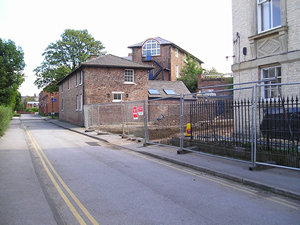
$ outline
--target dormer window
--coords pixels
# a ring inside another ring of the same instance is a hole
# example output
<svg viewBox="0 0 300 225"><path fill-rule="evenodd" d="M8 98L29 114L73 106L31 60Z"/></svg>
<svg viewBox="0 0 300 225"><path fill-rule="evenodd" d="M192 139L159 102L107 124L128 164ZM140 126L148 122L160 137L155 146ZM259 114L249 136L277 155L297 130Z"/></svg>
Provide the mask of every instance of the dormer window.
<svg viewBox="0 0 300 225"><path fill-rule="evenodd" d="M147 40L149 41L145 42L142 48L142 56L145 57L148 55L155 56L161 55L160 54L160 44L155 40Z"/></svg>

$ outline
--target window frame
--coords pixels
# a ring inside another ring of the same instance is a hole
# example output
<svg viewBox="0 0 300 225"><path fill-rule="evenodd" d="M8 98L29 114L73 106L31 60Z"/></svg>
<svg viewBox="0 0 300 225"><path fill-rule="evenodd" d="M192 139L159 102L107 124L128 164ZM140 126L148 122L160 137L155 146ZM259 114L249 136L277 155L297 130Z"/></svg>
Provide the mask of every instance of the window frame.
<svg viewBox="0 0 300 225"><path fill-rule="evenodd" d="M163 89L166 94L169 95L177 95L177 93L173 90L175 89Z"/></svg>
<svg viewBox="0 0 300 225"><path fill-rule="evenodd" d="M122 102L123 100L123 96L124 92L112 92L113 97L113 101L111 102ZM119 99L115 99L115 94L118 95L120 95L121 98Z"/></svg>
<svg viewBox="0 0 300 225"><path fill-rule="evenodd" d="M80 71L79 80L79 85L82 85L83 83L83 76L84 72L82 71Z"/></svg>
<svg viewBox="0 0 300 225"><path fill-rule="evenodd" d="M180 78L179 67L177 64L175 67L175 74L176 78Z"/></svg>
<svg viewBox="0 0 300 225"><path fill-rule="evenodd" d="M275 7L273 5L274 1L279 1L279 5L281 0L257 0L256 7L257 5L257 29L258 33L262 33L270 30L275 29L282 26L282 24L281 17L282 19L280 4L279 7L279 15L275 15L274 10ZM279 16L280 25L274 25L275 16ZM264 10L263 6L264 8L268 3L269 5L267 11L262 11ZM268 24L268 28L264 28L264 24L267 22ZM267 17L268 17L268 21L263 20ZM268 15L264 15L267 13L268 13Z"/></svg>
<svg viewBox="0 0 300 225"><path fill-rule="evenodd" d="M124 72L124 84L134 84L134 69L125 69ZM125 73L130 71L131 72L133 73L129 75ZM127 78L132 78L128 80L130 80L129 82L127 79Z"/></svg>
<svg viewBox="0 0 300 225"><path fill-rule="evenodd" d="M79 111L82 111L83 105L83 96L81 93L79 96Z"/></svg>
<svg viewBox="0 0 300 225"><path fill-rule="evenodd" d="M76 111L80 110L79 109L79 95L76 95L76 101L75 99L76 103Z"/></svg>
<svg viewBox="0 0 300 225"><path fill-rule="evenodd" d="M147 52L149 51L151 52L151 56L160 56L161 54L161 47L160 43L157 40L151 39L149 40L148 40L143 44L142 49L142 57L146 57L147 56ZM155 47L152 46L155 45Z"/></svg>
<svg viewBox="0 0 300 225"><path fill-rule="evenodd" d="M272 84L281 83L282 75L282 69L281 65L276 65L272 66L264 67L260 68L260 76L261 80L267 79L270 78L268 79L274 78L272 77L270 77L270 73L269 75L271 69L274 69L275 76L274 77L278 80L273 81L269 81L263 82L264 85L267 84ZM281 85L273 85L271 86L261 86L261 95L262 99L269 100L273 100L278 98L280 93L279 94L279 89L281 92ZM277 96L273 96L272 91L272 90L277 89L276 92L277 92ZM266 78L264 78L264 71L268 71L268 77ZM268 95L267 97L265 93L266 89L268 91ZM278 76L278 72L280 71L280 73Z"/></svg>
<svg viewBox="0 0 300 225"><path fill-rule="evenodd" d="M149 88L148 91L149 94L152 95L160 95L159 91L158 90L153 88Z"/></svg>

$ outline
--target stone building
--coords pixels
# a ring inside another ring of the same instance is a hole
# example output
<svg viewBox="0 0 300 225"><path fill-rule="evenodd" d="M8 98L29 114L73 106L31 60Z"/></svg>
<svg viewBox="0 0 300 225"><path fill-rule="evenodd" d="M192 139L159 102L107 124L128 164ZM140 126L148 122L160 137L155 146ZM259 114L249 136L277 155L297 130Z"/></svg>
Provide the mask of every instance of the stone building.
<svg viewBox="0 0 300 225"><path fill-rule="evenodd" d="M88 61L83 63L77 68L58 83L60 95L60 107L59 119L80 125L84 125L83 105L128 101L146 100L148 97L147 84L148 86L148 71L154 68L153 67L145 64L131 61L110 54L102 56L90 58Z"/></svg>
<svg viewBox="0 0 300 225"><path fill-rule="evenodd" d="M270 78L275 78L275 81L267 81L263 84L294 82L300 81L300 0L258 0L248 1L232 0L233 30L233 43L234 61L232 68L234 79L234 83L263 80ZM258 91L259 97L266 99L272 99L278 97L280 93L284 96L291 95L299 95L300 91L299 85L289 86L283 85L282 87L278 86L268 86L260 87ZM236 91L234 94L235 98L251 97L251 90L245 91Z"/></svg>
<svg viewBox="0 0 300 225"><path fill-rule="evenodd" d="M177 45L167 40L157 37L155 38L150 38L142 42L129 46L128 48L132 49L132 53L130 55L131 60L135 62L142 62L154 67L155 68L149 71L149 80L155 80L176 81L180 76L180 72L184 64L186 56L189 55L201 65L203 62L199 59Z"/></svg>

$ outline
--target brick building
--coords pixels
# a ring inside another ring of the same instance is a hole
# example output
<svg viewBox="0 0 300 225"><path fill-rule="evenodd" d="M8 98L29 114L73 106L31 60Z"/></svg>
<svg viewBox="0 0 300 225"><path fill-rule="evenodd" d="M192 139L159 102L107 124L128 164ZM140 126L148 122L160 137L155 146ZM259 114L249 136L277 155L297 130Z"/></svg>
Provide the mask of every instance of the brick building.
<svg viewBox="0 0 300 225"><path fill-rule="evenodd" d="M212 92L210 93L212 94L208 93L205 95L216 96L225 96L232 95L232 92L228 91L229 92L215 92L213 91L218 91L226 89L228 89L228 86L214 87L206 88L202 88L205 87L223 85L228 85L232 83L232 78L231 74L229 74L226 76L218 74L212 75L205 75L201 74L199 75L198 76L198 87L199 93L204 92Z"/></svg>
<svg viewBox="0 0 300 225"><path fill-rule="evenodd" d="M56 114L58 117L59 113L59 93L57 92L50 93L45 91L41 91L39 95L39 113L46 116L51 115L52 111L53 112L55 116ZM52 100L53 99L55 100Z"/></svg>
<svg viewBox="0 0 300 225"><path fill-rule="evenodd" d="M277 81L269 81L264 83L278 83L295 82L300 80L300 0L266 0L248 1L232 0L233 32L233 42L234 62L232 68L234 79L234 83L262 80L268 78L275 78ZM264 99L272 99L278 97L280 89L283 96L290 95L300 95L300 90L299 86L264 86L259 89L259 96ZM234 93L235 98L251 97L251 90L248 91L238 91Z"/></svg>
<svg viewBox="0 0 300 225"><path fill-rule="evenodd" d="M130 54L130 58L135 62L142 62L154 67L154 69L149 71L149 80L155 80L176 81L180 76L180 72L184 64L187 55L189 55L201 65L203 62L199 59L177 45L159 37L154 38L150 38L142 42L129 46L128 48L132 49L132 53Z"/></svg>
<svg viewBox="0 0 300 225"><path fill-rule="evenodd" d="M147 84L148 86L148 71L154 68L142 63L135 62L109 54L103 56L90 58L87 62L82 63L82 64L58 83L60 96L59 115L60 120L68 121L69 122L80 125L84 125L83 109L83 105L88 104L95 104L126 101L146 100L148 97Z"/></svg>

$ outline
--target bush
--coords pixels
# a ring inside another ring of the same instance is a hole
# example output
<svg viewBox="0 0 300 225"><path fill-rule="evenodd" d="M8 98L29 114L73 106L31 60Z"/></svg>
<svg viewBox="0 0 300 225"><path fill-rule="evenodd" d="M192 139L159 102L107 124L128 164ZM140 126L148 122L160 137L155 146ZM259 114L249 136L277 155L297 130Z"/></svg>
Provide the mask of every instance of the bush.
<svg viewBox="0 0 300 225"><path fill-rule="evenodd" d="M36 107L32 107L34 108L28 108L24 111L29 112L37 112L40 110Z"/></svg>
<svg viewBox="0 0 300 225"><path fill-rule="evenodd" d="M9 125L11 119L13 115L13 111L12 111L11 107L1 106L0 104L0 136L3 136L5 132Z"/></svg>

